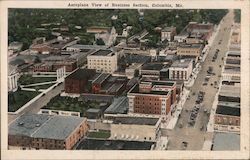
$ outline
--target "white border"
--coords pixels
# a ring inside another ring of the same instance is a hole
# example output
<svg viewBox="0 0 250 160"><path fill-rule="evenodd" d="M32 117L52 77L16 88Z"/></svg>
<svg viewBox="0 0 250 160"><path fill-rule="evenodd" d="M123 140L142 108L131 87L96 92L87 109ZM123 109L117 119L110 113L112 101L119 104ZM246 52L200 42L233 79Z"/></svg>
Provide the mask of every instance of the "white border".
<svg viewBox="0 0 250 160"><path fill-rule="evenodd" d="M156 3L160 4L167 3L174 5L177 3L183 5L183 8L171 8L174 9L236 9L241 9L241 31L242 39L241 41L242 45L241 49L242 55L241 64L245 67L241 67L241 93L242 97L241 102L241 151L161 151L53 151L49 150L31 151L21 151L7 150L7 84L7 16L8 18L7 9L10 8L63 8L74 9L71 7L67 7L68 3L89 3L96 2L101 3L104 5L108 3L107 1L92 1L88 0L77 1L73 0L69 1L63 1L59 0L55 1L36 1L38 2L30 1L15 1L7 0L0 2L1 20L1 33L0 31L1 39L0 43L1 51L1 118L1 145L2 159L76 159L150 159L226 159L249 159L249 115L249 55L249 1L247 0L216 0L218 1L210 0L201 1L195 0L191 1L185 0L173 1L175 0L161 1L133 1L129 0L117 1L109 1L109 3L142 3L146 4ZM75 7L75 9L85 9L82 7ZM152 8L155 9L165 9L163 8ZM123 10L128 8L119 8ZM84 8L90 8L89 6Z"/></svg>

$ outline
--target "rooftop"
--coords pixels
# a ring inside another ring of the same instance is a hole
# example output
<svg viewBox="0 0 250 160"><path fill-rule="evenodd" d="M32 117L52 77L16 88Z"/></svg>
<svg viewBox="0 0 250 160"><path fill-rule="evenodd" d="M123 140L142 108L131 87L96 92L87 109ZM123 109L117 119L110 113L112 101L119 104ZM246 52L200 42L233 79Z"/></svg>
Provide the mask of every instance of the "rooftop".
<svg viewBox="0 0 250 160"><path fill-rule="evenodd" d="M240 86L234 86L226 85L222 85L219 93L220 96L225 96L236 97L240 97Z"/></svg>
<svg viewBox="0 0 250 160"><path fill-rule="evenodd" d="M22 135L37 138L58 139L63 140L67 138L76 128L78 126L83 122L84 118L69 116L60 116L52 115L54 116L49 115L37 114L25 114L16 119L15 121L11 123L8 130L9 130L9 135Z"/></svg>
<svg viewBox="0 0 250 160"><path fill-rule="evenodd" d="M172 67L185 68L189 67L190 64L192 64L192 59L180 59L182 60L178 60L174 61L172 65L170 66Z"/></svg>
<svg viewBox="0 0 250 160"><path fill-rule="evenodd" d="M164 32L169 32L173 31L176 27L165 27L165 28L161 30Z"/></svg>
<svg viewBox="0 0 250 160"><path fill-rule="evenodd" d="M169 93L170 92L165 90L163 91L158 90L156 91L157 90L152 90L149 92L143 92L139 90L139 84L135 85L129 92L130 93L144 94L159 95L168 95Z"/></svg>
<svg viewBox="0 0 250 160"><path fill-rule="evenodd" d="M77 147L76 149L79 150L150 150L152 145L155 144L152 142L145 142L131 141L113 140L106 140L88 139L84 139Z"/></svg>
<svg viewBox="0 0 250 160"><path fill-rule="evenodd" d="M107 56L111 53L113 52L110 50L105 50L101 49L97 51L91 54L91 55L96 56ZM113 55L114 54L110 55L113 56Z"/></svg>
<svg viewBox="0 0 250 160"><path fill-rule="evenodd" d="M98 84L102 84L109 76L110 78L110 74L106 73L103 73L99 75L92 83Z"/></svg>
<svg viewBox="0 0 250 160"><path fill-rule="evenodd" d="M231 150L240 150L240 136L239 134L231 133L216 133L214 137L214 143L213 150L218 151L222 150L226 151Z"/></svg>
<svg viewBox="0 0 250 160"><path fill-rule="evenodd" d="M123 124L138 125L151 125L155 126L159 120L158 118L154 118L138 117L115 117L113 121L113 124Z"/></svg>
<svg viewBox="0 0 250 160"><path fill-rule="evenodd" d="M72 79L83 80L87 80L94 76L96 72L95 69L79 69L77 70L69 75L69 76L66 77L66 79Z"/></svg>
<svg viewBox="0 0 250 160"><path fill-rule="evenodd" d="M182 44L177 48L201 48L202 46L202 44Z"/></svg>
<svg viewBox="0 0 250 160"><path fill-rule="evenodd" d="M130 64L133 63L142 63L149 62L151 59L151 57L149 56L134 54L125 54L125 62Z"/></svg>
<svg viewBox="0 0 250 160"><path fill-rule="evenodd" d="M141 70L155 70L160 71L163 67L164 69L165 64L163 63L148 63L144 64L141 68Z"/></svg>
<svg viewBox="0 0 250 160"><path fill-rule="evenodd" d="M218 101L218 106L225 106L237 108L240 108L240 103L236 102L230 102L224 101L226 102L222 101Z"/></svg>
<svg viewBox="0 0 250 160"><path fill-rule="evenodd" d="M107 46L103 45L85 45L79 44L75 44L66 48L76 48L81 50L85 50L100 49L107 49Z"/></svg>
<svg viewBox="0 0 250 160"><path fill-rule="evenodd" d="M240 116L240 108L225 106L227 105L218 105L216 110L216 114L228 115L235 116Z"/></svg>
<svg viewBox="0 0 250 160"><path fill-rule="evenodd" d="M108 114L126 113L126 112L128 109L128 98L126 97L117 97L119 98L114 98L114 100L112 104L105 110L105 113Z"/></svg>

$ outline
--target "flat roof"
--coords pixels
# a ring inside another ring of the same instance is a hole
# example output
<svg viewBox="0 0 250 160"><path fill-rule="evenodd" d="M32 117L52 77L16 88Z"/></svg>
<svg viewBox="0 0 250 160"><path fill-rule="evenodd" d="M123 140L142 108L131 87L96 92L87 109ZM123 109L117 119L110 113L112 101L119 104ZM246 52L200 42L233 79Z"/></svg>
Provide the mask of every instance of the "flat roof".
<svg viewBox="0 0 250 160"><path fill-rule="evenodd" d="M141 68L141 70L155 70L159 71L163 68L164 68L165 65L162 63L148 63L144 64Z"/></svg>
<svg viewBox="0 0 250 160"><path fill-rule="evenodd" d="M62 140L66 139L83 121L85 119L81 117L69 116L68 116L46 115L40 114L26 114L22 115L9 125L9 135L23 135L35 138L39 138L56 139Z"/></svg>
<svg viewBox="0 0 250 160"><path fill-rule="evenodd" d="M174 30L176 27L166 27L161 30L165 32L170 32Z"/></svg>
<svg viewBox="0 0 250 160"><path fill-rule="evenodd" d="M152 57L144 55L132 54L125 54L125 62L130 64L135 63L143 63L148 62L152 59L150 58Z"/></svg>
<svg viewBox="0 0 250 160"><path fill-rule="evenodd" d="M213 150L218 151L222 150L226 151L231 150L240 150L240 135L235 133L215 133L214 139L214 143Z"/></svg>
<svg viewBox="0 0 250 160"><path fill-rule="evenodd" d="M240 116L240 108L225 106L227 105L217 105L216 114L228 115L233 116Z"/></svg>
<svg viewBox="0 0 250 160"><path fill-rule="evenodd" d="M154 118L138 117L115 117L113 121L113 124L123 124L138 125L154 125L152 126L156 125L159 120L159 118Z"/></svg>
<svg viewBox="0 0 250 160"><path fill-rule="evenodd" d="M91 54L91 55L96 56L106 56L113 52L114 51L101 49L97 51Z"/></svg>
<svg viewBox="0 0 250 160"><path fill-rule="evenodd" d="M69 75L69 76L66 77L66 79L72 79L83 80L87 80L94 76L96 72L95 69L79 69L77 70Z"/></svg>
<svg viewBox="0 0 250 160"><path fill-rule="evenodd" d="M226 85L222 85L220 89L219 95L222 96L239 97L240 97L240 86Z"/></svg>
<svg viewBox="0 0 250 160"><path fill-rule="evenodd" d="M144 142L132 141L114 140L105 140L89 139L85 139L75 148L78 150L150 150L152 145L156 143L153 142Z"/></svg>
<svg viewBox="0 0 250 160"><path fill-rule="evenodd" d="M128 98L124 96L116 98L115 97L113 102L105 111L106 114L115 114L119 113L121 114L126 113L126 112L128 109Z"/></svg>
<svg viewBox="0 0 250 160"><path fill-rule="evenodd" d="M177 48L201 48L202 44L182 44Z"/></svg>
<svg viewBox="0 0 250 160"><path fill-rule="evenodd" d="M180 59L182 60L178 60L174 61L172 65L170 66L172 67L187 68L190 64L191 62L192 64L192 59Z"/></svg>
<svg viewBox="0 0 250 160"><path fill-rule="evenodd" d="M136 84L130 91L129 93L144 94L159 95L168 95L169 93L169 91L154 91L156 90L152 91L152 90L149 92L140 92L139 89L139 84Z"/></svg>

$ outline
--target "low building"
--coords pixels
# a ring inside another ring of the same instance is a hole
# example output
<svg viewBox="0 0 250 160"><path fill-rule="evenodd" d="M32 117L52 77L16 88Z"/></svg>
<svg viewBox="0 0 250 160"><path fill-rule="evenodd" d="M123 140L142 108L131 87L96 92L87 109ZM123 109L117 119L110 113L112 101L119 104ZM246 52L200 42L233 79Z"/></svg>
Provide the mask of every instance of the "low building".
<svg viewBox="0 0 250 160"><path fill-rule="evenodd" d="M65 92L68 93L78 94L83 93L87 91L91 88L91 83L88 81L96 75L96 71L93 69L79 69L68 75L65 79Z"/></svg>
<svg viewBox="0 0 250 160"><path fill-rule="evenodd" d="M156 142L157 138L159 138L160 134L160 118L154 118L136 117L115 117L112 124L111 125L111 135L110 139L120 140L135 141L143 141Z"/></svg>
<svg viewBox="0 0 250 160"><path fill-rule="evenodd" d="M240 151L240 136L239 134L231 133L215 133L213 141L213 149L211 150L216 151L238 151L236 150Z"/></svg>
<svg viewBox="0 0 250 160"><path fill-rule="evenodd" d="M161 41L167 40L169 42L174 40L174 36L176 35L176 27L164 27L166 28L162 29L161 34Z"/></svg>
<svg viewBox="0 0 250 160"><path fill-rule="evenodd" d="M81 138L85 135L88 130L87 119L74 116L56 116L40 114L24 114L11 123L8 128L8 144L9 148L30 149L42 149L59 150L68 149L66 150L72 149L75 144L80 141Z"/></svg>
<svg viewBox="0 0 250 160"><path fill-rule="evenodd" d="M107 50L99 50L87 56L87 64L89 69L96 69L98 73L99 72L112 73L116 71L118 68L118 63L117 65L118 60L117 53L113 52L115 51Z"/></svg>
<svg viewBox="0 0 250 160"><path fill-rule="evenodd" d="M33 72L52 72L53 70L53 64L51 63L38 63L40 64L35 64L33 67Z"/></svg>
<svg viewBox="0 0 250 160"><path fill-rule="evenodd" d="M151 78L155 80L159 80L161 76L161 70L164 69L169 68L171 64L172 63L166 62L153 62L149 63L146 63L143 65L139 71L139 75L143 76L141 77L146 77Z"/></svg>
<svg viewBox="0 0 250 160"><path fill-rule="evenodd" d="M127 95L129 99L129 112L132 113L146 114L157 115L164 117L171 115L173 110L175 110L176 102L176 83L174 82L162 81L146 81L144 82L140 82L140 84L136 84L128 93Z"/></svg>
<svg viewBox="0 0 250 160"><path fill-rule="evenodd" d="M193 60L191 59L181 59L183 60L178 60L173 63L169 69L169 79L174 80L182 80L187 81L190 77L192 73L193 65Z"/></svg>
<svg viewBox="0 0 250 160"><path fill-rule="evenodd" d="M177 47L177 55L184 56L194 56L199 57L201 55L203 47L203 45L199 44L183 44Z"/></svg>

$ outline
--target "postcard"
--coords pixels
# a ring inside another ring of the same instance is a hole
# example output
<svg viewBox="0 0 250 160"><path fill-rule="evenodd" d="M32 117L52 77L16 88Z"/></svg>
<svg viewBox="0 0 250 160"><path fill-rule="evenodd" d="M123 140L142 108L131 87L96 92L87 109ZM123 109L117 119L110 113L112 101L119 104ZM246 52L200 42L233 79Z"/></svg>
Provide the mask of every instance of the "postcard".
<svg viewBox="0 0 250 160"><path fill-rule="evenodd" d="M1 145L2 159L164 159L249 159L249 105L249 51L250 21L249 0L240 0L195 1L190 0L142 1L143 0L131 1L64 0L10 1L6 0L1 3Z"/></svg>

